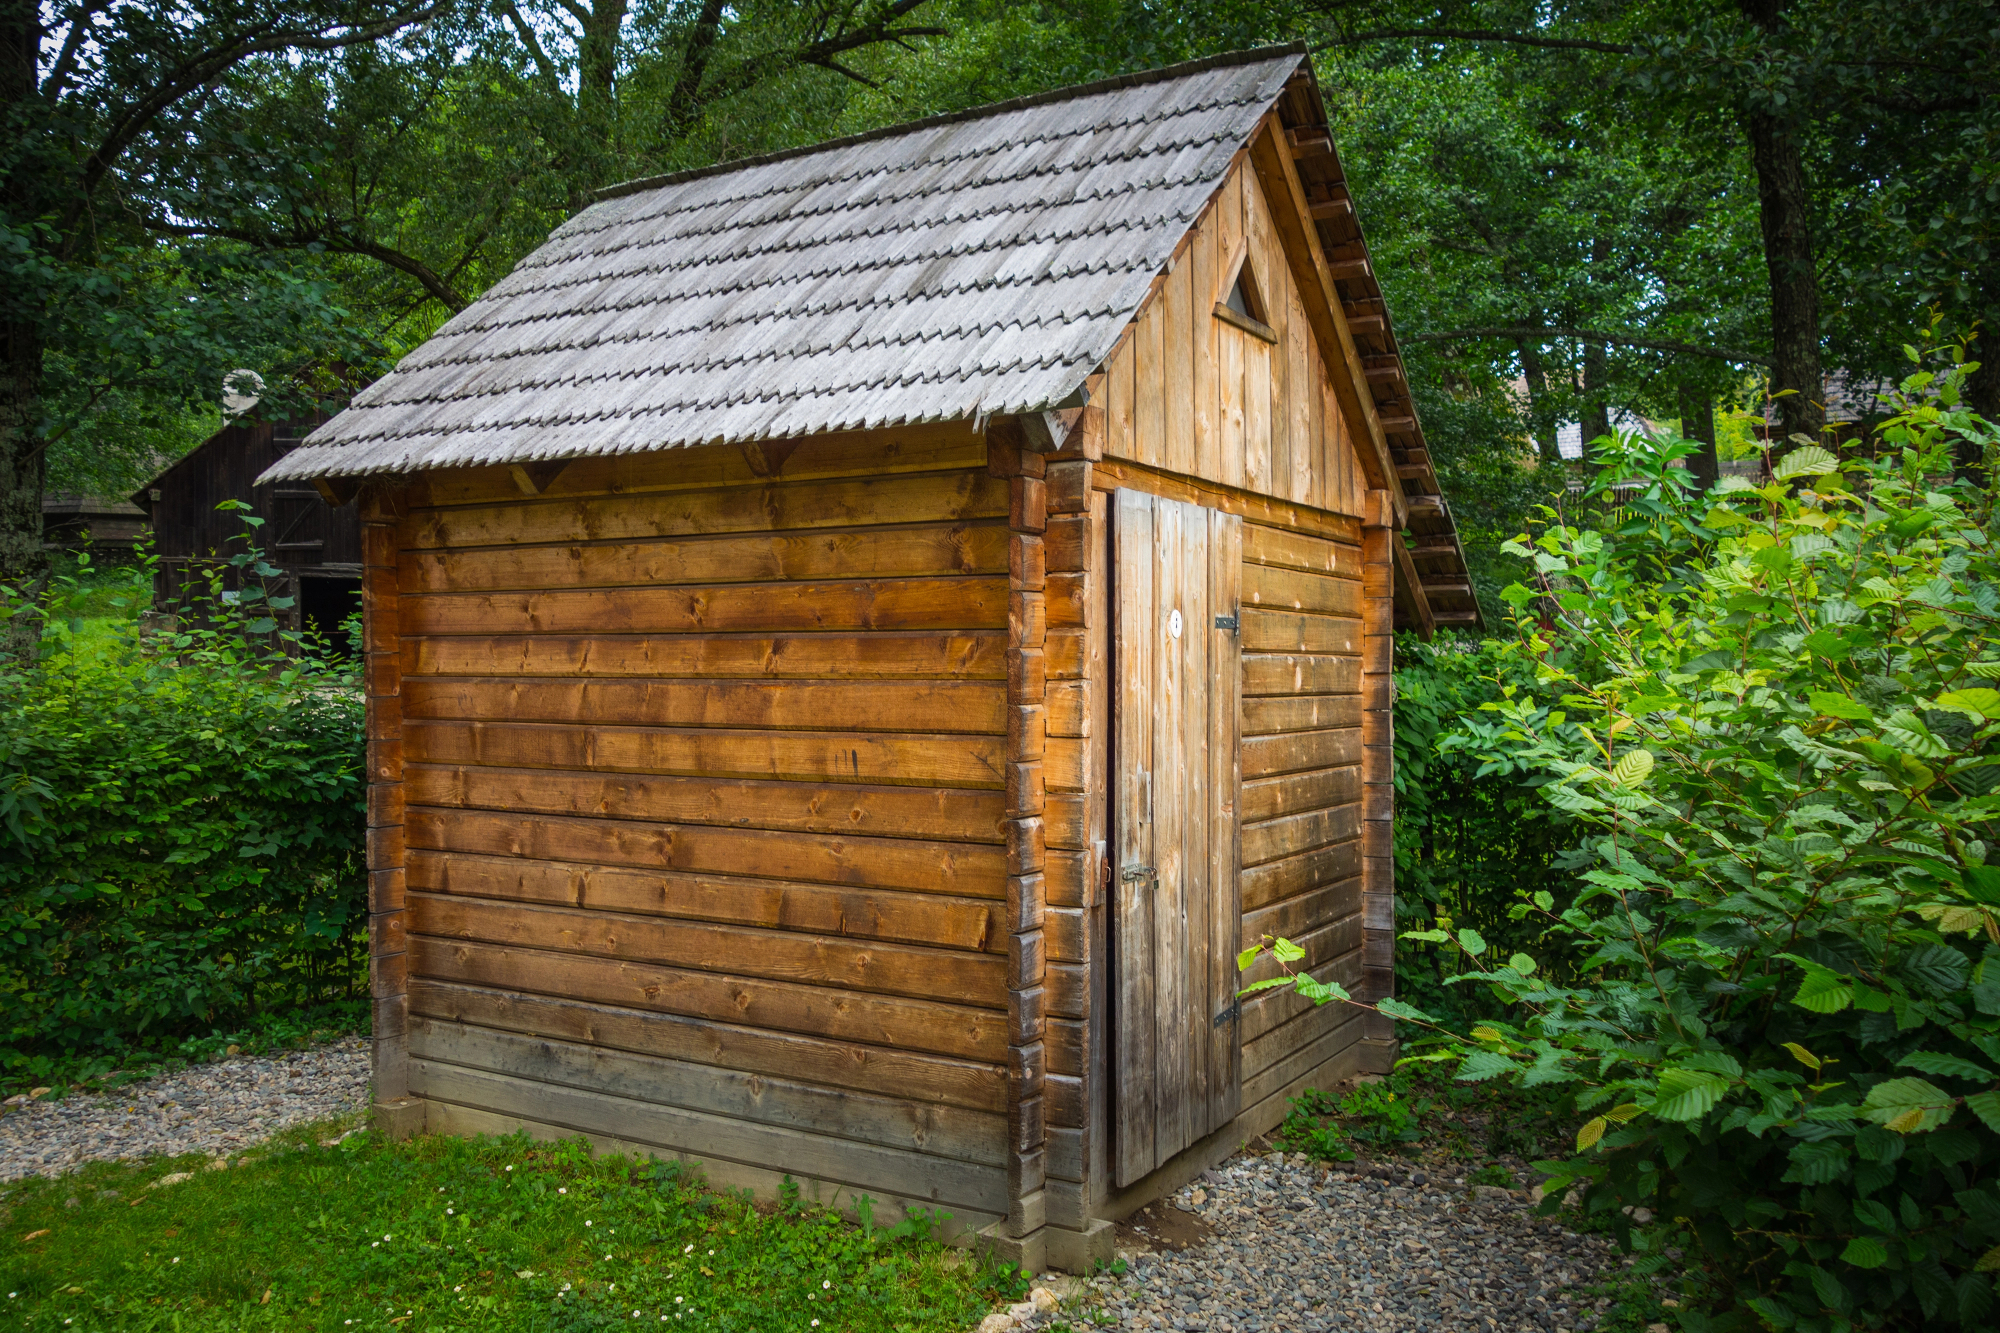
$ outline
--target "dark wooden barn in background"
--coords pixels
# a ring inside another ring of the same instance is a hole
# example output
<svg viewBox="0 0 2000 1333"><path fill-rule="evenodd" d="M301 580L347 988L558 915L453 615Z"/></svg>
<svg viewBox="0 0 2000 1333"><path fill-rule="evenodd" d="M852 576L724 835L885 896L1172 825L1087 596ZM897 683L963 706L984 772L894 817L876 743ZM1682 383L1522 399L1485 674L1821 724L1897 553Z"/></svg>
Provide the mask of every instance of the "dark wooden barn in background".
<svg viewBox="0 0 2000 1333"><path fill-rule="evenodd" d="M1240 945L1269 933L1299 941L1307 970L1372 1000L1393 988L1392 632L1478 619L1308 61L1293 49L1207 61L611 191L264 476L270 486L360 497L367 573L376 1089L385 1122L400 1131L557 1133L698 1162L715 1183L776 1195L787 1176L828 1204L942 1208L1016 1262L1084 1267L1109 1255L1110 1224L1280 1121L1290 1096L1393 1061L1394 1031L1374 1013L1270 991L1238 1003Z"/></svg>
<svg viewBox="0 0 2000 1333"><path fill-rule="evenodd" d="M355 506L333 507L309 481L258 486L255 479L294 450L319 421L270 423L250 422L227 426L157 476L131 497L150 521L159 562L155 583L155 606L163 611L180 603L192 581L203 587L203 567L255 543L285 575L285 594L297 604L281 620L282 628L316 630L340 648L340 622L360 608L362 560L360 520ZM263 523L253 529L244 523L243 511L220 510L217 506L228 500L242 501Z"/></svg>

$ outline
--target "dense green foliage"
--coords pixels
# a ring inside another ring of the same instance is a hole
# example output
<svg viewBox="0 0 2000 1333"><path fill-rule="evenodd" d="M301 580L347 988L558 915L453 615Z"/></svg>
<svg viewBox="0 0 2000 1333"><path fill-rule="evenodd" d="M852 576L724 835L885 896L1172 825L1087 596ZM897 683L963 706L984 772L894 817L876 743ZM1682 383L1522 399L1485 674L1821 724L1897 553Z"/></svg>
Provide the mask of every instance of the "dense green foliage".
<svg viewBox="0 0 2000 1333"><path fill-rule="evenodd" d="M141 641L134 618L85 619L89 606L150 599L150 564L94 577L60 577L46 600L43 651L33 663L0 663L0 1077L12 1084L112 1065L138 1047L242 1025L259 1011L348 997L360 980L365 929L361 699L339 673L309 652L287 657L270 648L273 620L258 603L261 561L245 552L216 573L241 585L230 600L208 598L209 619Z"/></svg>
<svg viewBox="0 0 2000 1333"><path fill-rule="evenodd" d="M1512 589L1517 605L1547 605L1554 629L1529 621L1512 651L1559 700L1518 693L1496 704L1480 743L1496 761L1529 765L1549 777L1543 795L1582 827L1585 887L1568 907L1537 891L1516 908L1554 935L1575 974L1550 975L1549 953L1503 955L1475 931L1430 935L1479 961L1472 978L1512 1006L1474 1029L1457 1076L1567 1087L1584 1118L1573 1160L1547 1164L1554 1192L1574 1181L1588 1208L1630 1228L1618 1209L1644 1205L1668 1223L1634 1245L1682 1244L1701 1259L1709 1315L1689 1314L1689 1327L1884 1328L1991 1324L2000 1224L2000 952L2000 752L2000 642L2000 568L1984 494L1938 481L1955 441L2000 448L2000 433L1956 406L1964 368L1907 380L1904 408L1881 432L1881 458L1841 460L1810 444L1785 455L1770 486L1727 485L1707 498L1660 491L1610 531L1554 526L1522 545L1553 590Z"/></svg>
<svg viewBox="0 0 2000 1333"><path fill-rule="evenodd" d="M1464 745L1461 730L1486 702L1500 700L1503 671L1515 688L1532 687L1532 676L1517 669L1492 641L1444 638L1428 645L1411 635L1397 641L1394 728L1396 810L1395 870L1399 924L1410 930L1471 928L1510 951L1538 949L1547 935L1542 925L1512 913L1524 893L1545 890L1567 903L1575 887L1563 864L1575 832L1567 816L1549 805L1537 791L1547 777L1509 759L1483 760ZM1435 1013L1485 1012L1484 996L1445 984L1465 965L1455 952L1412 940L1397 948L1397 993Z"/></svg>
<svg viewBox="0 0 2000 1333"><path fill-rule="evenodd" d="M205 1159L91 1166L72 1178L0 1186L0 1216L10 1240L0 1253L0 1294L10 1326L32 1330L176 1331L465 1329L528 1333L625 1327L840 1333L959 1333L1015 1288L1009 1278L927 1238L928 1224L859 1228L795 1201L771 1213L706 1189L674 1164L591 1155L587 1143L429 1137L394 1146L364 1132L326 1147L316 1126L223 1171L204 1171ZM145 1186L173 1170L193 1177L153 1190Z"/></svg>

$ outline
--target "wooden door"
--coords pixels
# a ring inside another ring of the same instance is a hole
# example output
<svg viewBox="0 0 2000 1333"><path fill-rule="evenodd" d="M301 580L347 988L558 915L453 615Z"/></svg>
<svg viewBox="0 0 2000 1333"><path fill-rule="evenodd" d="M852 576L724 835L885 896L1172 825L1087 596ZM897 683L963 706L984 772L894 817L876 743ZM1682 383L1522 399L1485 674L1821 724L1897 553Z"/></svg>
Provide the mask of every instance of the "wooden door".
<svg viewBox="0 0 2000 1333"><path fill-rule="evenodd" d="M1234 1117L1239 1107L1240 1053L1235 959L1240 937L1239 851L1236 810L1239 783L1241 519L1128 489L1113 495L1114 595L1114 915L1111 932L1113 1175L1118 1186L1128 1185Z"/></svg>

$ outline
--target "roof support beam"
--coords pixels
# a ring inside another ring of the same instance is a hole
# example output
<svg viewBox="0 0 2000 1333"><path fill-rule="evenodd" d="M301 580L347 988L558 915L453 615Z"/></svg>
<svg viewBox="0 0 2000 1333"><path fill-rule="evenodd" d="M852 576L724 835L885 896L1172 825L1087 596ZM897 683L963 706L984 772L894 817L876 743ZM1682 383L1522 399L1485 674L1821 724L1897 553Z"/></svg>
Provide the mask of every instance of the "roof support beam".
<svg viewBox="0 0 2000 1333"><path fill-rule="evenodd" d="M1289 150L1289 139L1275 111L1266 115L1250 141L1250 158L1260 184L1269 200L1280 240L1301 290L1305 311L1325 361L1339 360L1339 366L1328 365L1329 376L1353 438L1363 446L1358 450L1371 487L1388 491L1394 510L1395 528L1407 527L1407 508L1381 423L1374 412L1373 396L1363 376L1361 359L1346 322L1337 288L1315 230L1308 224L1309 206Z"/></svg>
<svg viewBox="0 0 2000 1333"><path fill-rule="evenodd" d="M314 477L312 483L314 488L327 505L336 509L344 506L353 500L359 492L364 480L360 477Z"/></svg>
<svg viewBox="0 0 2000 1333"><path fill-rule="evenodd" d="M1399 607L1415 625L1424 640L1429 641L1434 637L1436 623L1423 580L1417 571L1411 554L1401 532L1391 531L1391 542L1395 564L1394 593Z"/></svg>

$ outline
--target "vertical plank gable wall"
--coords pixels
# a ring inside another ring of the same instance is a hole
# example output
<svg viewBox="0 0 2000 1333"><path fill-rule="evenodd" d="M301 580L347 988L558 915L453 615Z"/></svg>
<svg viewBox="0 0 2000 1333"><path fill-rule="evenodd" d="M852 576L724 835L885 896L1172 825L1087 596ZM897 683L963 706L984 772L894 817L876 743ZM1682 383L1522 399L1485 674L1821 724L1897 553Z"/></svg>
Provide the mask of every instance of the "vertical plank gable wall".
<svg viewBox="0 0 2000 1333"><path fill-rule="evenodd" d="M1304 945L1311 974L1358 989L1362 979L1362 533L1368 486L1255 174L1239 159L1103 372L1105 419L1092 485L1101 492L1129 484L1244 515L1241 853L1244 942L1279 933ZM1245 1121L1266 1117L1309 1076L1328 1077L1327 1062L1355 1054L1362 1028L1345 1005L1314 1009L1284 991L1247 1000L1240 1019ZM1239 254L1248 256L1275 343L1220 320L1213 314ZM1051 1156L1050 1171L1087 1179L1090 1116L1059 1104L1051 1112L1052 1144L1075 1135L1080 1150ZM1091 1058L1083 1047L1096 1025L1061 1023L1050 1072L1082 1072ZM1052 969L1085 946L1080 931L1050 953ZM1244 980L1276 974L1266 960ZM1051 755L1064 747L1052 725Z"/></svg>
<svg viewBox="0 0 2000 1333"><path fill-rule="evenodd" d="M787 1172L823 1201L947 1207L963 1225L981 1226L1007 1213L1008 922L1006 825L1009 482L990 475L984 439L958 425L574 462L540 496L524 497L505 468L432 474L412 487L398 552L407 841L410 1094L427 1099L430 1129L473 1132L523 1124L699 1158L712 1182L772 1192Z"/></svg>

